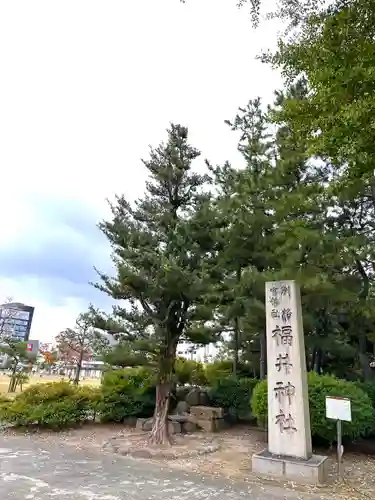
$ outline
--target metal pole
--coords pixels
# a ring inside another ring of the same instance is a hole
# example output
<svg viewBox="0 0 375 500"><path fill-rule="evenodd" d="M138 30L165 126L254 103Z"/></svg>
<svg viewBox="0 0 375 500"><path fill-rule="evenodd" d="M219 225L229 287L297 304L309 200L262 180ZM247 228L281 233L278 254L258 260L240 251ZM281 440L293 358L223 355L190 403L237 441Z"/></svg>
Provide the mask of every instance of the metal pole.
<svg viewBox="0 0 375 500"><path fill-rule="evenodd" d="M337 420L337 449L338 469L338 476L340 481L341 481L343 477L342 462L343 449L342 442L342 424L341 420Z"/></svg>

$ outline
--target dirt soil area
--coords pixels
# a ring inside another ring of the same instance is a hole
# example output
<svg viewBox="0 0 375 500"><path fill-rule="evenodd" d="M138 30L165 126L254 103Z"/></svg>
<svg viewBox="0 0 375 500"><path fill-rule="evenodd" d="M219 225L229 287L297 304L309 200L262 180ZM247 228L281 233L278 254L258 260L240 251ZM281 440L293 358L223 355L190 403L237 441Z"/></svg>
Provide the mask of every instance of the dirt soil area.
<svg viewBox="0 0 375 500"><path fill-rule="evenodd" d="M178 458L178 454L168 458L154 457L152 461L156 461L166 467L226 478L231 481L242 481L256 483L267 489L267 484L271 485L279 482L258 477L251 470L251 455L266 448L266 441L265 434L259 430L244 426L235 428L216 434L205 433L204 437L220 443L220 447L212 453L185 458ZM344 454L345 480L339 484L336 480L336 467L335 450L319 449L315 453L329 455L329 483L323 487L300 486L292 482L286 482L282 485L287 489L301 492L301 499L304 492L318 493L322 499L348 500L355 499L375 499L375 457L357 453L348 452ZM138 442L144 445L145 439L139 439L139 431L134 429L118 425L97 425L93 424L77 429L56 433L44 431L37 431L39 438L48 441L58 442L84 450L96 450L101 452L108 449L108 445L116 436L116 441L126 440L134 445ZM184 442L185 449L196 446L198 435L193 435ZM19 432L7 430L7 432Z"/></svg>

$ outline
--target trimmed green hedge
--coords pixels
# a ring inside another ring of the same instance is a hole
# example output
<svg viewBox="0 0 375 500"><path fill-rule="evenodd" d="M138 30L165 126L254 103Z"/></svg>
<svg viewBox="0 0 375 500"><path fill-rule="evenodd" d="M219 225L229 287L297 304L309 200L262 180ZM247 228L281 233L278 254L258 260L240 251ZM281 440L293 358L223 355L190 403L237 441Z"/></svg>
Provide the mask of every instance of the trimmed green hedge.
<svg viewBox="0 0 375 500"><path fill-rule="evenodd" d="M237 378L232 376L218 379L213 383L208 392L211 402L213 406L222 407L229 410L239 418L248 416L249 412L249 405L254 388L259 380L247 378Z"/></svg>
<svg viewBox="0 0 375 500"><path fill-rule="evenodd" d="M366 381L364 382L357 382L356 385L365 392L367 393L372 402L373 407L375 410L375 381Z"/></svg>
<svg viewBox="0 0 375 500"><path fill-rule="evenodd" d="M124 369L107 372L104 376L102 383L102 397L97 409L102 422L123 422L128 417L151 417L154 411L156 390L153 382L153 378L149 371L142 369Z"/></svg>
<svg viewBox="0 0 375 500"><path fill-rule="evenodd" d="M148 371L140 369L130 369L106 372L101 387L95 388L87 386L75 386L68 382L60 382L32 385L12 400L5 398L0 398L0 422L12 424L16 426L29 426L34 425L56 429L74 426L89 421L94 421L98 415L103 422L122 422L128 417L149 417L153 415L155 403L155 387L153 383L152 376Z"/></svg>
<svg viewBox="0 0 375 500"><path fill-rule="evenodd" d="M58 429L75 425L82 423L92 417L93 410L94 390L78 387L66 382L58 382L56 383L50 383L33 385L29 387L22 393L16 396L13 400L0 402L0 421L18 426L25 426L36 425L54 429Z"/></svg>
<svg viewBox="0 0 375 500"><path fill-rule="evenodd" d="M326 396L333 396L346 397L351 400L352 416L352 422L343 422L343 438L353 440L362 436L367 436L373 432L375 428L375 422L373 406L369 396L360 388L354 383L339 379L329 375L319 375L314 372L308 373L308 384L311 426L312 436L328 442L334 442L336 438L336 422L326 418L325 400ZM252 401L252 410L260 425L265 427L267 424L267 414L268 410L267 395L267 381L265 380L258 383L253 392Z"/></svg>

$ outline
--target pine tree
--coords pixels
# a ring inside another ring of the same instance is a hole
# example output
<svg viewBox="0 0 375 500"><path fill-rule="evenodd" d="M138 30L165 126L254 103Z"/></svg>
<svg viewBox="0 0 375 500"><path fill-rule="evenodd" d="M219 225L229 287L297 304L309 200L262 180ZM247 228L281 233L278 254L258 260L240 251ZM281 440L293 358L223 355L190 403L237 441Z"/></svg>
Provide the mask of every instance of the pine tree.
<svg viewBox="0 0 375 500"><path fill-rule="evenodd" d="M264 346L265 322L264 299L264 281L276 279L295 279L302 285L305 328L310 359L309 368L320 371L326 354L349 353L347 333L340 326L338 319L344 308L349 309L347 302L354 303L356 290L353 280L344 272L349 261L345 256L345 250L350 242L343 233L339 234L337 224L331 224L330 214L337 201L329 190L330 166L324 162L314 166L310 163L305 140L295 136L293 129L288 122L281 123L272 137L269 133L272 128L272 121L292 97L296 100L305 100L308 93L306 82L301 81L285 94L277 93L275 105L268 114L261 112L259 101L252 102L247 108L242 108L231 125L234 130L241 133L239 148L246 161L245 169L238 171L219 168L219 182L226 186L217 200L217 208L227 223L221 237L227 242L219 253L219 258L226 271L218 285L218 308L223 326L231 325L232 340L229 345L235 354L235 365L238 360L238 349L242 350L242 359L256 359L256 350L261 351L261 364L260 375L264 375L265 350ZM236 271L239 267L241 271L236 280Z"/></svg>
<svg viewBox="0 0 375 500"><path fill-rule="evenodd" d="M211 243L205 245L205 209L209 194L206 189L208 177L192 171L192 163L201 153L188 143L188 129L179 125L170 125L167 142L150 151L150 158L143 162L149 174L144 197L132 203L123 196L118 196L112 207L113 220L100 222L100 228L111 244L116 274L114 278L100 273L101 283L96 286L115 299L126 302L114 308L113 318L101 318L97 326L117 335L121 342L122 354L129 359L123 365L152 365L156 372L157 386L156 403L150 441L155 444L166 444L171 442L167 423L177 345L181 341L203 344L216 340L212 331L206 324L211 317L211 310L202 301L211 286Z"/></svg>
<svg viewBox="0 0 375 500"><path fill-rule="evenodd" d="M309 92L303 100L298 100L290 94L276 118L279 123L287 123L298 143L304 142L307 154L318 162L326 165L326 196L329 206L325 214L325 228L335 239L336 251L330 253L332 260L331 270L336 268L336 278L350 280L352 293L347 299L346 316L352 319L352 327L345 320L346 332L357 331L357 340L363 372L369 377L368 344L369 318L373 311L372 299L374 283L374 241L375 179L372 159L374 155L374 137L372 124L374 111L374 48L375 6L373 2L365 0L352 0L345 2L334 2L334 6L325 8L320 16L310 16L302 26L297 38L280 43L279 50L272 61L283 69L287 82L304 74ZM355 334L349 333L352 340Z"/></svg>
<svg viewBox="0 0 375 500"><path fill-rule="evenodd" d="M308 80L309 96L303 101L297 102L293 99L285 106L283 119L287 120L297 133L305 136L310 155L329 159L331 166L339 170L345 168L346 174L351 178L373 178L374 133L372 124L375 106L374 89L375 41L375 3L371 0L334 1L334 6L326 8L319 16L310 16L302 26L298 37L280 42L278 50L270 60L281 69L287 81L295 80L303 75Z"/></svg>
<svg viewBox="0 0 375 500"><path fill-rule="evenodd" d="M270 263L270 242L273 222L267 211L266 199L271 195L269 188L269 178L273 170L272 162L274 157L273 144L268 129L266 114L262 109L260 98L249 102L246 107L241 108L233 121L226 121L233 131L240 134L238 148L245 161L245 169L237 170L227 165L213 169L214 181L218 189L218 194L215 204L217 213L216 218L222 219L222 229L219 234L222 244L218 257L218 265L222 271L222 278L217 285L218 314L222 328L231 335L230 347L233 353L233 373L236 374L239 361L239 354L244 336L244 328L249 316L254 316L254 308L259 307L259 295L255 296L253 288L258 286L259 274L267 270ZM264 313L260 327L264 336Z"/></svg>

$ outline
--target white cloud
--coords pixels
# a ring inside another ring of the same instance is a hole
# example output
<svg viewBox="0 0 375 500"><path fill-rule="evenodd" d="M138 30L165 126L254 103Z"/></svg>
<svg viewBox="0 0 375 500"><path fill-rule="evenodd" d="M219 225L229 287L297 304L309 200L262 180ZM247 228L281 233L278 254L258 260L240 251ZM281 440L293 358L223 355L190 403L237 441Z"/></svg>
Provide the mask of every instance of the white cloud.
<svg viewBox="0 0 375 500"><path fill-rule="evenodd" d="M193 142L212 162L236 159L236 137L222 121L235 115L238 106L259 95L270 101L274 89L280 86L279 76L254 58L261 50L273 44L276 36L268 25L254 32L247 12L236 9L234 0L190 0L184 5L177 0L113 0L109 2L94 0L20 0L0 3L0 65L3 71L0 86L0 132L2 139L0 154L2 193L0 200L0 210L3 215L0 248L18 243L25 233L39 235L45 242L60 221L48 217L50 200L59 200L67 205L81 203L85 210L92 208L92 226L101 212L106 214L105 199L120 191L132 196L142 193L145 175L140 158L147 156L149 144L156 144L165 137L164 130L172 120L189 126ZM36 306L33 334L45 340L70 323L87 302L85 295L61 298L62 305L54 306L53 289L35 275L3 279L0 265L0 295L7 296Z"/></svg>

